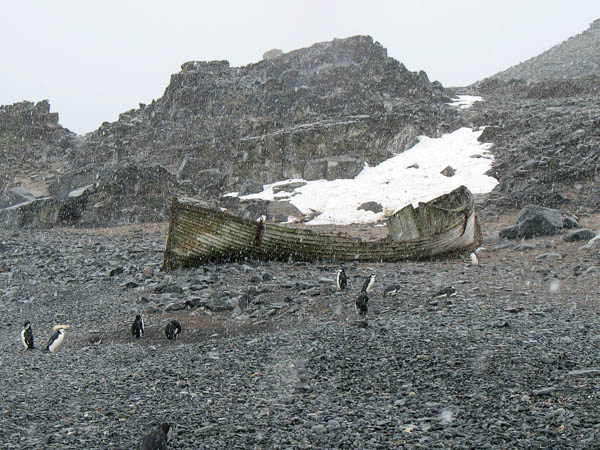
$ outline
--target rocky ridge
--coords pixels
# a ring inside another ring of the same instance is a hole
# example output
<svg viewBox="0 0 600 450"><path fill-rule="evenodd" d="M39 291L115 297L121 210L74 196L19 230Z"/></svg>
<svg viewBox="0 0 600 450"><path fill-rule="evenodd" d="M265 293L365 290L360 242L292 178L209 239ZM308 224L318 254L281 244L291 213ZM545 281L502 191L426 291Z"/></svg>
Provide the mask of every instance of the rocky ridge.
<svg viewBox="0 0 600 450"><path fill-rule="evenodd" d="M600 74L600 57L597 49L600 44L600 18L591 23L589 28L580 34L571 37L565 41L530 59L493 75L493 78L505 81L513 79L518 79L530 82L535 82L551 80L584 78Z"/></svg>
<svg viewBox="0 0 600 450"><path fill-rule="evenodd" d="M496 159L490 174L500 182L484 204L498 213L533 203L551 207L560 205L576 213L597 207L597 177L599 90L596 70L566 73L560 55L579 54L561 44L540 61L553 75L541 81L519 80L492 77L468 87L446 90L437 82L431 83L423 72L410 72L368 36L357 36L318 44L288 53L272 52L261 62L234 69L225 61L184 63L180 73L174 74L162 98L122 114L117 122L104 124L96 131L80 138L57 126L55 114L44 120L51 133L25 132L49 140L49 151L28 144L48 161L22 177L6 157L1 203L4 208L25 201L24 206L2 211L2 222L16 226L42 226L65 225L92 226L164 220L172 195L185 195L217 200L225 192L253 193L261 189L262 184L288 178L329 179L354 177L366 162L373 165L413 145L420 134L435 136L462 126L487 127L480 139L494 144L491 150ZM599 48L597 20L588 31L566 42L586 51ZM458 93L479 94L485 99L466 111L451 107L446 102ZM28 115L15 114L22 128L32 124ZM33 105L4 107L4 112L32 109ZM48 112L47 102L36 108Z"/></svg>
<svg viewBox="0 0 600 450"><path fill-rule="evenodd" d="M73 141L62 161L65 166L52 173L52 180L45 188L53 197L52 202L64 202L71 192L85 191L94 197L93 203L80 202L81 210L70 216L88 216L90 220L75 223L81 225L114 225L118 214L95 214L91 206L111 203L110 188L100 188L101 181L120 173L135 174L134 179L123 179L124 196L138 195L138 203L145 203L146 199L135 186L140 178L149 189L164 192L163 202L167 206L171 196L182 193L207 199L232 191L257 192L262 184L288 178L329 179L354 177L366 164L376 164L413 145L420 134L436 136L459 127L456 109L447 105L451 98L438 82L431 83L424 72L410 72L401 63L387 56L386 49L366 35L312 45L311 47L273 56L245 67L231 68L227 61L183 63L181 72L173 75L163 96L150 104L121 114L117 122L101 124L99 129ZM142 220L153 207L121 215L120 223ZM146 220L162 220L166 207L148 216ZM146 177L147 171L160 172L155 166L162 167L162 177ZM23 217L8 220L12 223L27 223ZM35 209L45 209L39 202Z"/></svg>
<svg viewBox="0 0 600 450"><path fill-rule="evenodd" d="M468 91L481 95L485 100L462 112L464 119L473 126L486 126L479 140L494 143L491 151L496 158L489 174L500 182L487 198L486 205L499 211L521 208L530 203L550 207L561 207L571 209L574 213L598 209L596 181L598 175L600 152L600 101L597 93L598 85L584 80L570 80L564 83L575 88L561 94L554 90L545 90L551 82L525 84L517 81L505 82L491 80L480 84Z"/></svg>

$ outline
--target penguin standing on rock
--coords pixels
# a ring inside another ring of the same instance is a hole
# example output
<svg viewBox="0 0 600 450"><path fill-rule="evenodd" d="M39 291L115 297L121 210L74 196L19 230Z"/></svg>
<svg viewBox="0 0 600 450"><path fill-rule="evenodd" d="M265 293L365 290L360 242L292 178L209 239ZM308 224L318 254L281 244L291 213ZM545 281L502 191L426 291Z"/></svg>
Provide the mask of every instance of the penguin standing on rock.
<svg viewBox="0 0 600 450"><path fill-rule="evenodd" d="M138 314L135 318L132 324L131 329L131 333L133 337L138 338L142 337L144 333L144 324L142 316Z"/></svg>
<svg viewBox="0 0 600 450"><path fill-rule="evenodd" d="M340 291L342 291L346 288L347 284L347 277L344 268L339 268L337 274L337 279L336 277L337 286Z"/></svg>
<svg viewBox="0 0 600 450"><path fill-rule="evenodd" d="M157 427L149 433L145 435L142 441L141 446L141 450L166 450L168 449L167 445L172 436L173 431L171 425L167 423L163 423Z"/></svg>
<svg viewBox="0 0 600 450"><path fill-rule="evenodd" d="M171 340L176 340L178 335L180 334L182 330L181 323L173 318L167 325L165 329L165 333L167 338Z"/></svg>
<svg viewBox="0 0 600 450"><path fill-rule="evenodd" d="M64 339L64 334L66 329L71 327L68 325L56 325L53 329L55 332L50 338L46 347L46 350L53 353L57 351L62 344Z"/></svg>
<svg viewBox="0 0 600 450"><path fill-rule="evenodd" d="M25 348L25 350L29 350L34 348L34 340L31 325L29 321L25 321L23 325L23 328L21 332L21 340Z"/></svg>

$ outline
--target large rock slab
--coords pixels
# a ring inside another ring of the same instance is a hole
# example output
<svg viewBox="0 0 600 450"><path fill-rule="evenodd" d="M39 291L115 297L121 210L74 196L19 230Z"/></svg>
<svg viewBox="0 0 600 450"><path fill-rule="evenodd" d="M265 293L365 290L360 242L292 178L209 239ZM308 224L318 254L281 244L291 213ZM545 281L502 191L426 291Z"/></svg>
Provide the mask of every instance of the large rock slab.
<svg viewBox="0 0 600 450"><path fill-rule="evenodd" d="M563 230L563 216L561 212L557 210L536 205L528 205L520 211L515 225L500 231L500 237L510 239L531 238L537 236L543 236L560 234Z"/></svg>

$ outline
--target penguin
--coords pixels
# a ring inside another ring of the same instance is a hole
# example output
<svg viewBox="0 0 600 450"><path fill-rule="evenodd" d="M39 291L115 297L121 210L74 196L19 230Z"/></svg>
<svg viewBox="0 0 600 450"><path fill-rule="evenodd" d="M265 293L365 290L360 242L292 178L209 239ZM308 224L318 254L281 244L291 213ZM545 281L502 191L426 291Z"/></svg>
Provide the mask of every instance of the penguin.
<svg viewBox="0 0 600 450"><path fill-rule="evenodd" d="M173 318L167 325L165 329L165 333L167 338L171 340L176 340L178 334L180 334L182 330L181 323Z"/></svg>
<svg viewBox="0 0 600 450"><path fill-rule="evenodd" d="M362 288L362 292L369 293L375 284L376 278L375 274L370 274L368 278L365 281Z"/></svg>
<svg viewBox="0 0 600 450"><path fill-rule="evenodd" d="M449 286L442 289L438 291L432 295L432 298L436 299L448 297L455 296L457 292L455 288L453 286Z"/></svg>
<svg viewBox="0 0 600 450"><path fill-rule="evenodd" d="M133 337L138 338L142 337L144 333L144 325L143 318L138 314L135 318L132 324L131 329L131 333Z"/></svg>
<svg viewBox="0 0 600 450"><path fill-rule="evenodd" d="M88 344L93 345L98 345L102 344L102 336L96 332L88 337Z"/></svg>
<svg viewBox="0 0 600 450"><path fill-rule="evenodd" d="M31 325L29 321L25 321L23 325L23 328L21 332L21 340L25 348L25 350L29 350L34 348L34 340Z"/></svg>
<svg viewBox="0 0 600 450"><path fill-rule="evenodd" d="M65 330L69 328L69 325L57 325L52 329L56 332L50 337L46 347L46 350L53 353L56 352L63 342Z"/></svg>
<svg viewBox="0 0 600 450"><path fill-rule="evenodd" d="M479 263L478 258L475 252L471 253L470 254L470 260L472 265L478 265Z"/></svg>
<svg viewBox="0 0 600 450"><path fill-rule="evenodd" d="M384 296L394 296L400 293L402 288L401 285L397 284L391 284L393 285L386 286L384 290Z"/></svg>
<svg viewBox="0 0 600 450"><path fill-rule="evenodd" d="M339 268L337 273L337 277L336 280L338 289L341 291L345 289L347 285L347 277L344 268Z"/></svg>
<svg viewBox="0 0 600 450"><path fill-rule="evenodd" d="M164 450L168 449L167 444L171 440L173 431L171 424L167 423L162 423L155 428L149 433L144 436L141 443L141 450Z"/></svg>
<svg viewBox="0 0 600 450"><path fill-rule="evenodd" d="M358 317L365 320L368 312L368 305L369 297L363 289L355 300L355 310Z"/></svg>

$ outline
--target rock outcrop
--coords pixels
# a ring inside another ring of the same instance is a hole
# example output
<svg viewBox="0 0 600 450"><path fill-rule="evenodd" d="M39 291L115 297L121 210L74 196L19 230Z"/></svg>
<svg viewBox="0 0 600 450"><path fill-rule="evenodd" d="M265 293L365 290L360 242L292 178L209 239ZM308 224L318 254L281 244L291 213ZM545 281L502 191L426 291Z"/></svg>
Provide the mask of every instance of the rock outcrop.
<svg viewBox="0 0 600 450"><path fill-rule="evenodd" d="M173 75L162 97L149 104L121 114L115 123L104 123L94 132L78 137L57 125L57 115L48 115L48 102L39 103L29 115L45 112L43 125L57 134L49 139L46 131L31 127L21 119L14 127L25 130L48 144L35 151L43 161L59 156L60 167L46 181L43 193L64 202L72 191L82 191L80 204L85 210L74 213L78 224L98 224L104 216L107 224L137 220L158 220L164 217L164 207L159 209L149 190L140 190L137 182L129 183L131 171L145 173L157 166L163 168L160 183L150 182L151 186L167 186L158 197L163 198L179 193L211 200L229 191L254 192L264 184L288 178L324 179L351 178L366 164L376 164L414 145L419 135L436 136L459 127L458 112L446 104L451 100L440 83L430 81L424 72L411 72L395 59L388 57L386 49L367 35L321 43L288 53L275 50L267 52L262 62L232 69L227 61L195 61L184 63L181 72ZM122 181L109 182L106 173L126 176ZM92 213L93 220L87 221L92 204L102 213ZM122 204L121 197L133 200L133 205ZM135 202L130 196L131 191L136 193ZM102 192L102 200L94 199Z"/></svg>
<svg viewBox="0 0 600 450"><path fill-rule="evenodd" d="M308 48L274 56L244 67L231 68L227 61L189 62L182 65L182 72L173 75L163 97L150 104L122 114L117 122L103 124L97 131L86 136L87 146L75 157L78 164L122 164L126 162L152 162L174 170L192 163L196 170L180 170L179 179L189 181L198 195L214 194L214 185L206 192L204 180L194 176L200 170L212 170L209 177L221 179L221 191L236 190L250 181L261 184L288 178L311 178L351 177L364 162L375 164L413 145L420 134L437 135L455 125L455 112L444 104L450 100L439 83L431 83L424 72L410 72L402 64L390 57L382 46L365 35L312 45ZM349 174L333 169L346 162L350 170Z"/></svg>
<svg viewBox="0 0 600 450"><path fill-rule="evenodd" d="M0 106L0 204L5 205L18 200L9 191L14 188L22 188L23 190L44 191L45 181L52 179L54 172L61 167L67 156L77 144L76 135L60 125L58 113L51 113L48 99L35 103L27 101L5 106Z"/></svg>

